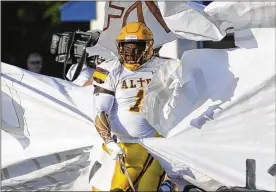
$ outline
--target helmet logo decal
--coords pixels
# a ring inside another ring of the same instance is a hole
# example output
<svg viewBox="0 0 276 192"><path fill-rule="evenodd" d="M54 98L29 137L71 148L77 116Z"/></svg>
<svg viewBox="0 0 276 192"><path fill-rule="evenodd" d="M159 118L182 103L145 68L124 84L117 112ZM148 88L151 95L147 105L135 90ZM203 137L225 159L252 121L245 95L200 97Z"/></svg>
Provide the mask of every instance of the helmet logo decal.
<svg viewBox="0 0 276 192"><path fill-rule="evenodd" d="M135 35L127 35L125 38L125 40L130 40L137 39L139 38Z"/></svg>

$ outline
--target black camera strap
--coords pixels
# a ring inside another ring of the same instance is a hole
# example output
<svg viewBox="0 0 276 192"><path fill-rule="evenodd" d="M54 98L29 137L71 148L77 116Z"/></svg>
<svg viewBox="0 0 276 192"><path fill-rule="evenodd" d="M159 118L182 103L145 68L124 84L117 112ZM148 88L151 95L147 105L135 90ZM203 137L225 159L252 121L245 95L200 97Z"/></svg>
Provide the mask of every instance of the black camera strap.
<svg viewBox="0 0 276 192"><path fill-rule="evenodd" d="M69 38L68 43L69 47L68 45L68 50L67 50L65 59L64 63L63 76L64 79L70 81L66 76L66 69L68 62L71 58L70 59L70 55L72 55L72 50L73 52L72 47L74 42L75 36L75 32L72 32Z"/></svg>
<svg viewBox="0 0 276 192"><path fill-rule="evenodd" d="M85 60L86 59L88 55L86 51L86 48L89 46L94 45L94 43L99 39L100 33L98 32L94 32L96 33L91 34L88 39L88 40L85 45L83 49L83 51L80 61L78 63L76 70L72 79L73 82L79 75L83 67Z"/></svg>

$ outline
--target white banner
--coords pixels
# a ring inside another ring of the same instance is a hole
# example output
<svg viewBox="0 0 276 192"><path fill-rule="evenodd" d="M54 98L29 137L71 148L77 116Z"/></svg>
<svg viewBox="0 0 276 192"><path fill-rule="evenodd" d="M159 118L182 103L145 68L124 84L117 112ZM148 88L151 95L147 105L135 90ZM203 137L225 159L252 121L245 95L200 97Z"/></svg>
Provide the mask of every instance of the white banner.
<svg viewBox="0 0 276 192"><path fill-rule="evenodd" d="M273 191L276 187L274 173L270 169L275 162L275 29L251 30L255 37L256 48L246 49L218 50L195 50L187 52L182 56L183 70L172 66L169 76L159 77L161 83L153 80L144 102L144 113L150 123L167 138L149 138L141 140L131 140L131 142L142 142L148 150L152 152L161 163L169 175L182 185L186 180L206 190L211 191L222 185L231 186L245 186L245 163L247 159L256 159L256 185L257 189ZM80 87L66 81L29 72L2 62L1 71L2 124L1 128L2 168L2 190L92 190L89 182L90 170L96 160L100 161L102 153L99 147L102 141L95 129L92 121L93 117L93 86ZM200 18L202 9L198 5L189 10L186 6L191 5L184 1L176 10L176 4L164 4L164 11L158 1L161 14L167 17L177 17L177 11L186 11L188 21L194 21L197 17L190 18L188 12L199 13ZM103 34L101 41L114 48L115 31L120 29L122 19L111 17L110 21L119 21L114 23L114 34ZM122 13L122 5L128 8L135 2L112 2L113 15L126 16ZM229 15L236 13L244 13L253 7L241 9L244 4L240 3L239 9L232 12L225 2L225 7L218 9L213 8L212 12L222 14L221 10L227 10ZM168 42L174 35L167 35L162 25L158 24L156 35L162 32L164 36L157 36L156 42ZM145 19L157 19L151 13L152 7L142 2L142 8ZM182 77L180 82L167 81L169 77L173 76L175 71L180 72L174 76ZM128 21L137 17L135 9L129 15ZM91 180L97 182L102 180L96 174ZM110 169L99 168L102 176ZM163 80L171 86L163 86ZM100 185L107 187L103 181ZM198 31L202 33L200 25ZM265 4L269 7L274 4ZM146 20L147 25L151 23Z"/></svg>
<svg viewBox="0 0 276 192"><path fill-rule="evenodd" d="M1 68L2 72L1 77L2 119L1 124L1 157L2 189L5 190L15 189L20 190L43 189L63 189L72 188L75 181L79 178L81 171L87 169L90 163L89 159L91 147L96 144L100 144L102 140L95 129L92 120L93 113L92 106L93 87L80 87L60 79L45 76L29 72L13 66L2 63ZM87 185L86 190L91 189L88 180L88 175L82 185Z"/></svg>
<svg viewBox="0 0 276 192"><path fill-rule="evenodd" d="M102 46L116 54L116 47L115 40L123 26L127 23L137 21L144 22L152 31L154 35L154 46L158 47L177 38L183 38L195 40L219 40L223 38L218 29L208 18L204 16L204 8L206 7L195 2L167 2L145 1L132 1L128 2L110 1L105 4L105 16L103 31L100 37L98 44ZM180 26L186 30L184 30L179 28Z"/></svg>
<svg viewBox="0 0 276 192"><path fill-rule="evenodd" d="M254 39L260 47L249 49L215 50L194 50L185 52L182 57L182 78L189 80L176 86L168 86L171 81L166 73L168 65L158 73L156 73L158 81L152 81L146 93L143 108L143 113L151 125L167 138L161 139L142 140L145 145L162 163L168 173L176 178L183 178L209 191L215 190L222 184L230 186L245 186L246 176L246 159L256 159L256 183L257 189L272 191L275 189L275 177L268 171L275 163L275 28L269 29L255 29L251 31L255 35ZM174 70L179 73L178 69Z"/></svg>
<svg viewBox="0 0 276 192"><path fill-rule="evenodd" d="M275 2L213 2L207 6L207 7L196 2L191 2L187 1L181 2L142 1L132 1L128 2L110 1L105 4L105 11L103 31L98 42L98 46L102 46L105 51L109 50L113 52L113 54L117 55L115 40L121 28L127 23L137 21L145 22L147 26L151 29L154 35L154 47L158 47L162 45L178 38L182 38L191 40L200 41L210 40L215 41L219 41L225 37L227 31L234 28L240 30L250 28L271 27L275 27L276 16L275 11L276 6ZM91 49L90 53L97 50Z"/></svg>
<svg viewBox="0 0 276 192"><path fill-rule="evenodd" d="M241 30L251 28L275 28L276 22L276 15L275 11L276 7L276 2L266 2L262 1L258 2L222 2L214 1L207 6L204 10L205 13L212 22L217 25L219 29L222 33L231 27L233 27L237 30Z"/></svg>

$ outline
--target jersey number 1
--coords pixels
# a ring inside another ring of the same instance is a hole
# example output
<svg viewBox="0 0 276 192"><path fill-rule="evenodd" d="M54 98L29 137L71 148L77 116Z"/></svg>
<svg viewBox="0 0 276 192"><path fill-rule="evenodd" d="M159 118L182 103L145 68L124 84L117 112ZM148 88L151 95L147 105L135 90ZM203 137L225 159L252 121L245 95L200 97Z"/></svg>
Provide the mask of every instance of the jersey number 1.
<svg viewBox="0 0 276 192"><path fill-rule="evenodd" d="M129 111L134 112L138 112L138 114L141 110L141 104L143 100L144 94L144 90L142 89L140 89L136 96L136 102L133 106L129 108Z"/></svg>

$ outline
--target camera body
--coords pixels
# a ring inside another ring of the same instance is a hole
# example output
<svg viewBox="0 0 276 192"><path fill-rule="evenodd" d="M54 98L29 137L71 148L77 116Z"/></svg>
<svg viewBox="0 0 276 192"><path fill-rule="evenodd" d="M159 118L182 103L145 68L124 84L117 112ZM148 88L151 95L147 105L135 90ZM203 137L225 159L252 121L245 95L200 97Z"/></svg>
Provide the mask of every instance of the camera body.
<svg viewBox="0 0 276 192"><path fill-rule="evenodd" d="M63 75L65 79L72 81L76 79L82 69L84 64L91 68L96 68L96 65L98 58L97 56L88 57L86 50L87 47L92 47L97 44L98 40L100 36L100 31L83 32L78 30L74 32L69 32L57 33L53 34L50 49L50 53L55 56L55 62L64 64L64 73ZM74 65L72 64L77 64L78 66L76 70L76 74L75 74L73 79L67 79L65 73L69 66Z"/></svg>
<svg viewBox="0 0 276 192"><path fill-rule="evenodd" d="M97 42L100 36L100 31L85 32L81 31L77 31L73 32L69 32L59 33L53 34L52 39L50 50L51 54L55 56L55 58L56 62L60 63L64 63L67 59L68 64L73 64L78 62L86 51L85 48L94 46Z"/></svg>

